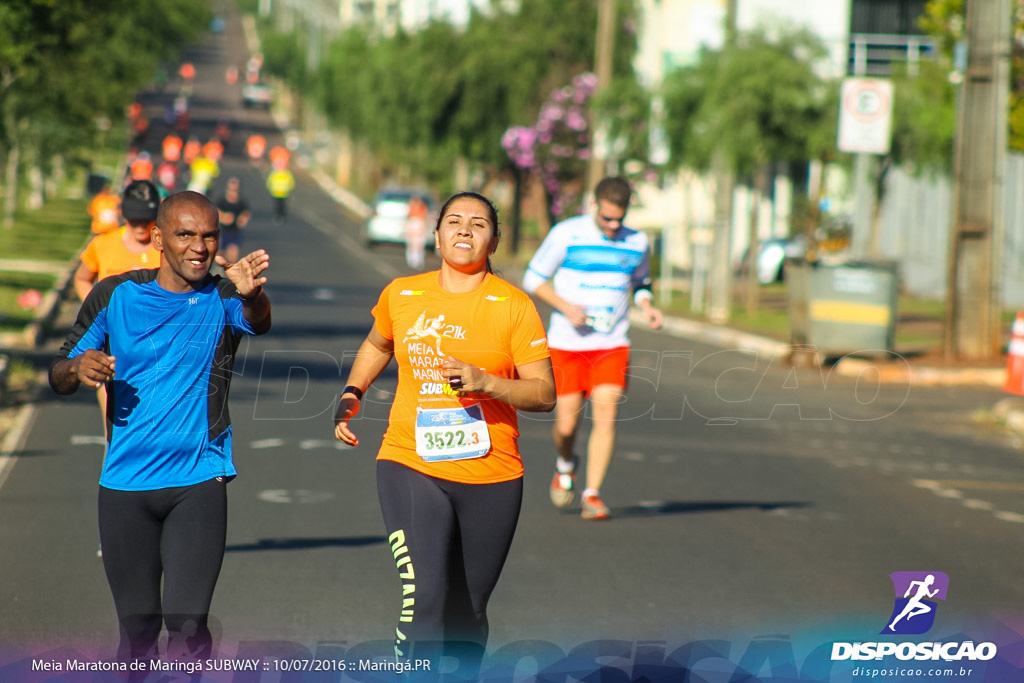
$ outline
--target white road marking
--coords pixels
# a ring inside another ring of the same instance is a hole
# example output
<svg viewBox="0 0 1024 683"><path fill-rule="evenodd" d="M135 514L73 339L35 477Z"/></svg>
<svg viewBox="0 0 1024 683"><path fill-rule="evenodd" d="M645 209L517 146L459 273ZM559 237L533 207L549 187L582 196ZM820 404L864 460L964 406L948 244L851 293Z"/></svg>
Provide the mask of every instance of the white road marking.
<svg viewBox="0 0 1024 683"><path fill-rule="evenodd" d="M71 445L106 445L106 440L104 436L88 435L71 435Z"/></svg>
<svg viewBox="0 0 1024 683"><path fill-rule="evenodd" d="M267 439L257 440L250 443L250 448L255 449L265 449L279 447L285 444L284 439L277 438L271 438Z"/></svg>
<svg viewBox="0 0 1024 683"><path fill-rule="evenodd" d="M2 486L11 468L16 460L16 453L24 446L24 441L37 414L37 407L30 403L21 407L15 416L13 424L0 444L0 486Z"/></svg>
<svg viewBox="0 0 1024 683"><path fill-rule="evenodd" d="M285 489L273 489L263 491L258 494L258 498L266 502L282 504L298 503L303 504L318 503L327 501L333 498L333 494L329 492L319 491L313 491L302 489L291 490Z"/></svg>
<svg viewBox="0 0 1024 683"><path fill-rule="evenodd" d="M997 512L993 515L1000 520L1018 523L1024 523L1024 515L1018 513L1008 512Z"/></svg>

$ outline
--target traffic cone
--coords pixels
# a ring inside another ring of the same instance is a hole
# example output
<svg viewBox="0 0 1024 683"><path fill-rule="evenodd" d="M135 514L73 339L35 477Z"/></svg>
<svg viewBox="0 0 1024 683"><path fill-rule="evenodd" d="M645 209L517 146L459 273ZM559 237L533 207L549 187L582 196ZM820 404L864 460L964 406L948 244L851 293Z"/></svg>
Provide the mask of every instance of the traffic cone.
<svg viewBox="0 0 1024 683"><path fill-rule="evenodd" d="M1007 351L1007 372L1006 381L1003 388L1006 392L1018 395L1024 395L1024 312L1018 312L1011 330L1011 339Z"/></svg>

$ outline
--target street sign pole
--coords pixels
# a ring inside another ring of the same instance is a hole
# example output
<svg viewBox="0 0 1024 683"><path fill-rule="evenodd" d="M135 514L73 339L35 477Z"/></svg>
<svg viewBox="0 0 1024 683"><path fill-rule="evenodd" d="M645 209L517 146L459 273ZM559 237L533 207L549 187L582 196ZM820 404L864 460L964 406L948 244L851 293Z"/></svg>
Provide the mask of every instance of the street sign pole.
<svg viewBox="0 0 1024 683"><path fill-rule="evenodd" d="M850 251L855 259L878 256L872 252L872 245L878 242L873 236L876 193L870 179L873 155L886 155L890 151L893 89L891 82L883 79L853 77L845 80L842 89L837 146L840 151L856 154L855 203L854 226ZM859 64L857 70L864 70Z"/></svg>

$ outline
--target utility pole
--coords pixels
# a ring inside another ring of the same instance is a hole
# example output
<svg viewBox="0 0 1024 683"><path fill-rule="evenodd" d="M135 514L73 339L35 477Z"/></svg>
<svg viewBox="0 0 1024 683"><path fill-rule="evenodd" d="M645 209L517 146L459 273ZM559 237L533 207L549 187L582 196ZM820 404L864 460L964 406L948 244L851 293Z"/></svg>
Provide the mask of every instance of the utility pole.
<svg viewBox="0 0 1024 683"><path fill-rule="evenodd" d="M598 21L597 28L594 72L597 79L596 94L604 90L610 84L612 76L612 57L614 48L615 26L615 0L598 0ZM605 173L605 159L603 153L611 143L606 140L598 141L598 131L601 124L592 110L590 116L591 141L590 148L591 152L586 182L587 191L592 192Z"/></svg>
<svg viewBox="0 0 1024 683"><path fill-rule="evenodd" d="M973 360L986 359L998 355L1001 340L999 276L1004 231L1003 220L1003 189L1006 159L1008 88L1010 74L1011 0L976 1L967 2L966 32L967 61L960 95L954 165L955 192L949 262L948 295L944 350L946 357Z"/></svg>
<svg viewBox="0 0 1024 683"><path fill-rule="evenodd" d="M712 161L712 174L715 180L714 223L711 250L709 287L708 318L714 323L725 323L731 319L732 288L731 242L733 198L733 173L725 154L722 150L715 150ZM727 52L734 43L736 28L737 0L726 0L725 37L723 50Z"/></svg>

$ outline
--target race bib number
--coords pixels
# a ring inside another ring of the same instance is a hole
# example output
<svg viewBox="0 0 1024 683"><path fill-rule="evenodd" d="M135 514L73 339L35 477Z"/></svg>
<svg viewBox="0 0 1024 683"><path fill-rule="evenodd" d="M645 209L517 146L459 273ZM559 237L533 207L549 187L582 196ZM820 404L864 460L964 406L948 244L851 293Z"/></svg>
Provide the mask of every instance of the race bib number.
<svg viewBox="0 0 1024 683"><path fill-rule="evenodd" d="M467 407L444 409L419 409L416 421L415 434L417 454L426 462L431 462L470 459L484 456L490 449L489 433L480 405L472 405Z"/></svg>
<svg viewBox="0 0 1024 683"><path fill-rule="evenodd" d="M586 324L596 331L602 333L610 333L614 327L616 322L616 317L614 314L614 309L610 307L587 307L586 312Z"/></svg>

